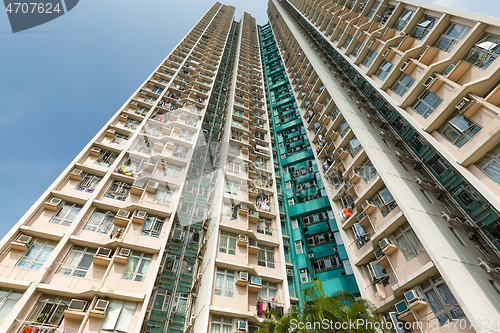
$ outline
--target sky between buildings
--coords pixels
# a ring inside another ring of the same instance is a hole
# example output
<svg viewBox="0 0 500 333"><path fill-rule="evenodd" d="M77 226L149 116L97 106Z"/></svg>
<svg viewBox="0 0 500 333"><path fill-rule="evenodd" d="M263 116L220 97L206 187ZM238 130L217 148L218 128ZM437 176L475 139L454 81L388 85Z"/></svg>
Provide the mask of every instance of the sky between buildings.
<svg viewBox="0 0 500 333"><path fill-rule="evenodd" d="M181 1L163 0L134 1L130 0L112 1L82 0L72 11L48 23L24 32L12 34L6 12L0 14L0 173L0 237L4 236L128 98L215 2L204 0L185 0ZM427 2L488 15L500 16L500 0L423 0ZM223 2L237 7L236 20L240 19L244 10L257 18L258 24L267 24L267 0L231 0Z"/></svg>

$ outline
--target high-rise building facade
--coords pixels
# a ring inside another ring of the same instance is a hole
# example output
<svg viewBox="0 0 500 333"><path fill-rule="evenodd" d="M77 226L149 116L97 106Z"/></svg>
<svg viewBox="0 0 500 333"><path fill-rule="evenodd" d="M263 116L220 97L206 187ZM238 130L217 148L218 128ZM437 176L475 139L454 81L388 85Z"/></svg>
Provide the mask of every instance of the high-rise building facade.
<svg viewBox="0 0 500 333"><path fill-rule="evenodd" d="M216 2L201 19L1 241L0 300L0 332L19 333L57 332L76 333L255 332L271 307L285 312L292 304L304 305L301 291L319 278L328 296L344 290L371 301L388 322L413 324L413 331L498 331L500 312L500 163L499 144L500 20L413 1L365 0L270 0L268 9L269 23L261 27L248 12L235 22L235 7Z"/></svg>
<svg viewBox="0 0 500 333"><path fill-rule="evenodd" d="M343 0L335 1L271 0L269 4L268 14L302 118L324 181L361 295L372 302L387 320L421 324L424 332L449 330L445 322L455 320L463 326L450 329L471 331L498 330L498 325L488 325L500 317L499 278L499 243L500 201L497 162L499 135L496 97L500 88L499 33L500 20L414 1Z"/></svg>

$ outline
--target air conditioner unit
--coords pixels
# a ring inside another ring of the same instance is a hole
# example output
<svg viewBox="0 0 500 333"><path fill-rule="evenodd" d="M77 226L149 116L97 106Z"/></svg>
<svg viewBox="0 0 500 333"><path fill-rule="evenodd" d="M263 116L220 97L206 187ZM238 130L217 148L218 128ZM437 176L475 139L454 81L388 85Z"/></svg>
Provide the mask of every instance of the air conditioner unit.
<svg viewBox="0 0 500 333"><path fill-rule="evenodd" d="M441 214L442 212L441 216L442 218L449 222L452 220L452 217L448 214L446 212L442 211Z"/></svg>
<svg viewBox="0 0 500 333"><path fill-rule="evenodd" d="M126 218L129 217L130 213L130 212L123 210L119 209L121 210L118 210L117 215L116 213L117 216Z"/></svg>
<svg viewBox="0 0 500 333"><path fill-rule="evenodd" d="M115 137L115 130L113 129L108 129L106 132L106 136L113 137Z"/></svg>
<svg viewBox="0 0 500 333"><path fill-rule="evenodd" d="M102 257L109 258L112 252L112 250L108 248L99 247L95 255L98 256Z"/></svg>
<svg viewBox="0 0 500 333"><path fill-rule="evenodd" d="M109 304L109 301L101 299L99 299L95 304L93 310L104 312L106 311Z"/></svg>
<svg viewBox="0 0 500 333"><path fill-rule="evenodd" d="M143 211L137 211L135 215L138 218L144 219L146 217L147 213Z"/></svg>
<svg viewBox="0 0 500 333"><path fill-rule="evenodd" d="M365 200L362 204L362 208L363 210L367 208L370 204L371 203L367 200Z"/></svg>
<svg viewBox="0 0 500 333"><path fill-rule="evenodd" d="M431 76L429 76L424 82L424 84L423 82L424 87L429 87L433 81L435 79Z"/></svg>
<svg viewBox="0 0 500 333"><path fill-rule="evenodd" d="M76 168L72 170L70 174L70 178L74 179L81 180L81 178L83 174L83 170Z"/></svg>
<svg viewBox="0 0 500 333"><path fill-rule="evenodd" d="M408 303L411 303L417 300L421 300L423 299L421 296L420 292L416 290L409 290L408 292L404 293L404 296L405 298Z"/></svg>
<svg viewBox="0 0 500 333"><path fill-rule="evenodd" d="M145 184L143 183L145 182L138 181L134 181L132 185L133 186L141 188L143 188Z"/></svg>
<svg viewBox="0 0 500 333"><path fill-rule="evenodd" d="M314 254L315 253L311 252L309 253L308 254L309 259L310 258L314 258Z"/></svg>
<svg viewBox="0 0 500 333"><path fill-rule="evenodd" d="M285 246L289 246L289 241L286 239L283 240L283 245Z"/></svg>
<svg viewBox="0 0 500 333"><path fill-rule="evenodd" d="M156 192L157 188L158 189L159 184L160 183L155 181L149 180L147 184L146 189L149 192Z"/></svg>
<svg viewBox="0 0 500 333"><path fill-rule="evenodd" d="M362 212L363 213L358 214L357 218L358 222L362 221L366 216L366 214Z"/></svg>
<svg viewBox="0 0 500 333"><path fill-rule="evenodd" d="M304 224L306 224L310 223L309 220L311 218L307 217L304 217L303 220Z"/></svg>
<svg viewBox="0 0 500 333"><path fill-rule="evenodd" d="M247 235L243 234L239 234L239 240L241 241L245 241L246 243L247 239Z"/></svg>
<svg viewBox="0 0 500 333"><path fill-rule="evenodd" d="M75 311L84 312L87 304L87 301L76 299L72 299L67 309L68 310Z"/></svg>
<svg viewBox="0 0 500 333"><path fill-rule="evenodd" d="M383 54L384 59L388 54L390 50L391 49L386 49L383 53Z"/></svg>
<svg viewBox="0 0 500 333"><path fill-rule="evenodd" d="M403 313L409 309L406 300L404 300L400 302L395 304L395 307L398 314L402 314Z"/></svg>
<svg viewBox="0 0 500 333"><path fill-rule="evenodd" d="M248 281L248 272L239 272L239 279L243 280Z"/></svg>
<svg viewBox="0 0 500 333"><path fill-rule="evenodd" d="M96 147L92 147L90 150L90 155L95 156L100 156L101 149Z"/></svg>
<svg viewBox="0 0 500 333"><path fill-rule="evenodd" d="M460 111L465 111L465 110L469 105L471 101L470 99L466 98L462 98L462 100L454 107Z"/></svg>
<svg viewBox="0 0 500 333"><path fill-rule="evenodd" d="M372 40L367 43L367 47L369 48L373 45L374 41Z"/></svg>
<svg viewBox="0 0 500 333"><path fill-rule="evenodd" d="M130 250L132 249L125 248L121 248L118 254L120 256L125 257L129 257L132 251Z"/></svg>
<svg viewBox="0 0 500 333"><path fill-rule="evenodd" d="M245 321L238 321L237 326L237 330L240 331L245 331L246 333L247 329L247 322Z"/></svg>
<svg viewBox="0 0 500 333"><path fill-rule="evenodd" d="M20 235L16 240L17 243L26 244L24 245L29 245L32 241L32 237L27 235Z"/></svg>
<svg viewBox="0 0 500 333"><path fill-rule="evenodd" d="M286 270L287 275L293 275L293 269L289 268L287 269Z"/></svg>
<svg viewBox="0 0 500 333"><path fill-rule="evenodd" d="M383 257L384 256L384 252L383 254L382 249L378 249L378 250L374 252L374 253L376 260L377 260Z"/></svg>
<svg viewBox="0 0 500 333"><path fill-rule="evenodd" d="M260 286L262 283L262 282L261 278L256 276L252 276L250 280L250 282L251 284Z"/></svg>
<svg viewBox="0 0 500 333"><path fill-rule="evenodd" d="M382 249L391 244L390 240L386 238L384 238L380 241L379 242L379 247Z"/></svg>
<svg viewBox="0 0 500 333"><path fill-rule="evenodd" d="M62 203L62 199L56 198L51 198L49 202L52 204L56 205L60 205Z"/></svg>
<svg viewBox="0 0 500 333"><path fill-rule="evenodd" d="M405 62L401 65L400 70L403 71L404 71L408 65L408 62Z"/></svg>

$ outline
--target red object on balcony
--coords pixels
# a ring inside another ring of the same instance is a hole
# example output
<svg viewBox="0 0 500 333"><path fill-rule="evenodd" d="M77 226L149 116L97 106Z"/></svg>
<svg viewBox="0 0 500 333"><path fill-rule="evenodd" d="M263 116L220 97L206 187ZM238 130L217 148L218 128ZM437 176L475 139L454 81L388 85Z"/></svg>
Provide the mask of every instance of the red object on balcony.
<svg viewBox="0 0 500 333"><path fill-rule="evenodd" d="M346 217L349 218L351 215L352 217L352 210L350 208L346 207L347 208L343 208L343 212Z"/></svg>

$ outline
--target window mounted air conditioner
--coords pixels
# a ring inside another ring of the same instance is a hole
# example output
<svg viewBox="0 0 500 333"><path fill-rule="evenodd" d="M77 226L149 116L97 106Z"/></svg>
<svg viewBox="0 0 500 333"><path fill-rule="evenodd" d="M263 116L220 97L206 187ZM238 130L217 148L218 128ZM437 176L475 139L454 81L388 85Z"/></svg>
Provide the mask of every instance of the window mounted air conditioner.
<svg viewBox="0 0 500 333"><path fill-rule="evenodd" d="M95 156L100 156L101 149L96 147L92 147L90 150L90 155Z"/></svg>
<svg viewBox="0 0 500 333"><path fill-rule="evenodd" d="M72 170L70 174L70 178L78 180L81 180L82 174L83 176L83 171L80 169L76 168Z"/></svg>
<svg viewBox="0 0 500 333"><path fill-rule="evenodd" d="M308 254L309 259L310 258L314 258L314 254L315 253L311 252L309 253Z"/></svg>
<svg viewBox="0 0 500 333"><path fill-rule="evenodd" d="M149 192L156 192L157 188L158 189L159 184L160 183L155 181L149 180L147 184L146 189Z"/></svg>
<svg viewBox="0 0 500 333"><path fill-rule="evenodd" d="M362 221L366 216L366 214L362 212L363 213L358 214L357 218L358 222Z"/></svg>
<svg viewBox="0 0 500 333"><path fill-rule="evenodd" d="M132 251L130 250L132 249L125 248L121 248L118 254L119 256L124 257L129 257Z"/></svg>
<svg viewBox="0 0 500 333"><path fill-rule="evenodd" d="M239 240L242 241L246 242L247 240L247 235L241 234L239 234Z"/></svg>
<svg viewBox="0 0 500 333"><path fill-rule="evenodd" d="M99 299L94 306L93 310L104 312L106 311L109 304L109 301L101 299Z"/></svg>
<svg viewBox="0 0 500 333"><path fill-rule="evenodd" d="M126 218L129 217L130 213L130 212L123 210L120 209L120 211L119 209L116 215L117 216Z"/></svg>
<svg viewBox="0 0 500 333"><path fill-rule="evenodd" d="M395 307L398 314L401 314L408 310L409 310L408 305L406 301L407 300L404 300L396 304Z"/></svg>
<svg viewBox="0 0 500 333"><path fill-rule="evenodd" d="M247 329L247 322L245 321L238 321L237 326L237 330L240 331L245 331L246 333Z"/></svg>
<svg viewBox="0 0 500 333"><path fill-rule="evenodd" d="M400 70L400 71L404 71L407 67L409 63L407 62L405 62L401 65Z"/></svg>
<svg viewBox="0 0 500 333"><path fill-rule="evenodd" d="M106 258L110 257L112 250L108 248L99 247L97 251L96 252L95 256L105 257Z"/></svg>
<svg viewBox="0 0 500 333"><path fill-rule="evenodd" d="M261 278L256 276L252 276L250 280L250 282L251 284L261 286L262 282Z"/></svg>
<svg viewBox="0 0 500 333"><path fill-rule="evenodd" d="M145 182L138 181L134 181L132 185L133 186L141 188L143 188L145 184L143 183Z"/></svg>
<svg viewBox="0 0 500 333"><path fill-rule="evenodd" d="M390 240L388 238L384 238L380 241L379 242L379 247L382 249L391 244Z"/></svg>
<svg viewBox="0 0 500 333"><path fill-rule="evenodd" d="M146 217L147 213L143 211L137 211L135 215L135 217L142 219L144 219Z"/></svg>
<svg viewBox="0 0 500 333"><path fill-rule="evenodd" d="M365 210L368 206L369 208L370 202L367 200L365 200L362 204L362 209Z"/></svg>
<svg viewBox="0 0 500 333"><path fill-rule="evenodd" d="M87 304L87 301L76 299L72 299L69 305L67 310L75 311L84 312Z"/></svg>
<svg viewBox="0 0 500 333"><path fill-rule="evenodd" d="M21 235L17 238L16 242L23 244L27 246L31 244L33 238L31 236L25 235Z"/></svg>
<svg viewBox="0 0 500 333"><path fill-rule="evenodd" d="M462 100L457 104L456 104L455 108L462 112L466 110L466 108L470 105L471 101L470 99L466 98L462 98Z"/></svg>
<svg viewBox="0 0 500 333"><path fill-rule="evenodd" d="M424 82L424 84L423 82L424 87L429 87L433 81L435 79L431 76L429 76Z"/></svg>
<svg viewBox="0 0 500 333"><path fill-rule="evenodd" d="M409 290L408 292L404 293L405 301L406 299L407 303L411 303L418 300L422 300L423 298L418 290Z"/></svg>
<svg viewBox="0 0 500 333"><path fill-rule="evenodd" d="M239 272L239 279L241 280L248 281L248 272Z"/></svg>
<svg viewBox="0 0 500 333"><path fill-rule="evenodd" d="M115 135L115 130L113 129L108 129L106 132L106 136L111 137L113 137L114 139Z"/></svg>
<svg viewBox="0 0 500 333"><path fill-rule="evenodd" d="M287 275L293 275L293 269L289 268L286 270Z"/></svg>
<svg viewBox="0 0 500 333"><path fill-rule="evenodd" d="M378 260L384 256L384 254L381 249L378 249L378 250L374 252L374 253L376 260Z"/></svg>
<svg viewBox="0 0 500 333"><path fill-rule="evenodd" d="M383 58L385 58L388 54L390 50L391 49L386 49L383 53Z"/></svg>

